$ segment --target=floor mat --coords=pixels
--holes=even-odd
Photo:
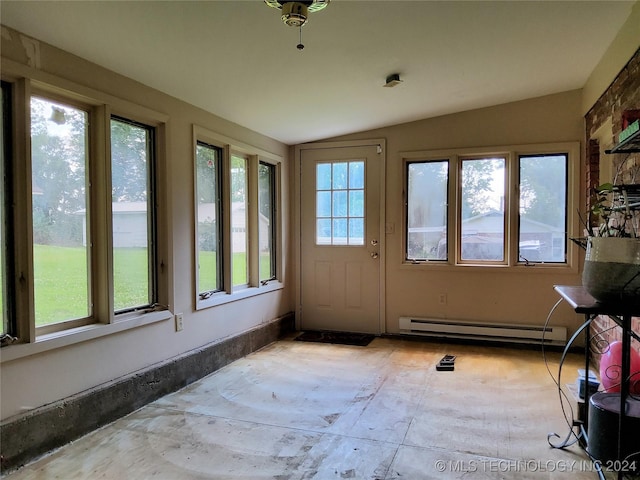
[[[374,335],[361,333],[338,332],[318,331],[308,331],[303,333],[294,339],[298,341],[313,342],[338,344],[358,346],[367,346],[375,337]]]

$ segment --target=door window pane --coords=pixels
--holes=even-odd
[[[332,212],[333,217],[347,217],[347,191],[333,191],[333,214]]]
[[[331,190],[331,175],[332,169],[330,163],[321,163],[317,165],[317,186],[318,190]]]
[[[364,217],[364,190],[350,190],[349,193],[349,201],[348,203],[349,207],[349,211],[348,213],[349,217]]]
[[[348,162],[318,163],[316,167],[316,245],[364,245],[364,238],[365,197],[364,192],[365,165],[363,161],[352,161]]]
[[[317,195],[317,217],[331,217],[331,207],[332,203],[331,198],[331,191],[318,191],[316,195]]]
[[[150,190],[150,171],[152,166],[153,144],[153,128],[122,119],[112,118],[111,123],[112,210],[114,311],[119,312],[153,304],[154,287],[153,268],[153,243],[152,204]]]
[[[73,319],[85,318],[90,315],[89,237],[87,189],[88,139],[88,115],[86,111],[39,97],[32,97],[31,104],[32,213],[34,296],[36,326],[40,326]]]
[[[259,277],[260,281],[264,281],[276,278],[276,259],[275,255],[276,235],[276,166],[261,162],[260,161],[258,169],[258,187],[259,209]]]
[[[479,158],[463,160],[461,166],[461,256],[461,260],[496,261],[504,261],[505,255],[505,212],[504,208],[505,188],[505,158]]]
[[[205,297],[207,293],[223,290],[221,233],[222,223],[221,219],[220,184],[220,169],[223,149],[198,142],[196,149],[196,193],[197,203],[198,281],[198,294]]]
[[[332,187],[334,190],[339,189],[347,189],[347,182],[348,164],[341,162],[339,163],[332,163]]]
[[[440,161],[414,162],[408,164],[407,179],[408,184],[407,189],[407,258],[413,260],[447,260],[447,202],[448,172],[449,164],[447,160]]]
[[[566,237],[567,173],[567,154],[561,154],[557,155],[536,155],[519,157],[520,192],[519,199],[519,261],[526,262],[566,262]]]
[[[247,192],[247,159],[239,156],[233,155],[231,159],[231,185],[232,205],[231,212],[232,234],[232,272],[233,286],[239,286],[248,284],[248,262],[247,249],[248,245],[247,226],[247,209],[248,205]]]
[[[349,189],[364,189],[364,162],[349,162]]]

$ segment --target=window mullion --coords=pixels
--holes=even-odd
[[[110,323],[114,322],[113,293],[112,216],[111,199],[112,184],[111,179],[111,153],[109,120],[110,112],[108,107],[95,107],[92,113],[92,124],[90,133],[93,137],[89,167],[90,191],[90,203],[89,213],[91,220],[91,238],[89,243],[91,255],[92,279],[90,291],[92,296],[93,316],[94,320],[100,323]]]
[[[507,253],[508,265],[513,266],[518,264],[519,260],[519,231],[520,227],[519,202],[520,179],[519,162],[518,155],[512,151],[508,153],[507,170],[507,176],[505,194],[505,217],[507,220],[506,228],[508,233],[507,246]]]
[[[460,155],[452,155],[450,165],[450,179],[449,198],[450,206],[448,210],[449,227],[447,235],[448,253],[448,258],[453,260],[454,265],[460,263],[461,257],[461,238],[462,206],[461,163]]]
[[[31,180],[32,174],[31,167],[30,110],[29,103],[31,95],[31,86],[29,81],[25,79],[20,79],[13,84],[13,92],[12,106],[13,114],[12,137],[13,141],[12,178],[14,200],[13,204],[14,232],[14,247],[15,257],[14,272],[16,301],[15,306],[16,336],[23,342],[34,342],[36,337],[35,328],[33,270],[33,252],[31,247],[33,235],[30,226],[32,222],[32,191]]]

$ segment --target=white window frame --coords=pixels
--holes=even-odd
[[[411,162],[449,160],[449,184],[447,196],[448,207],[447,228],[447,236],[448,260],[412,260],[406,258],[407,232],[407,197],[404,202],[402,237],[403,253],[403,268],[483,269],[487,268],[535,271],[563,271],[567,273],[578,273],[579,248],[567,239],[580,236],[580,221],[577,213],[579,202],[579,180],[581,147],[579,142],[512,145],[489,147],[399,152],[403,166],[403,189],[407,189],[407,164]],[[566,263],[526,263],[518,258],[519,226],[518,162],[521,155],[546,155],[549,154],[567,154],[567,202],[566,209],[567,231]],[[460,180],[460,170],[461,160],[473,158],[487,158],[492,157],[506,157],[505,220],[505,262],[487,262],[467,260],[461,260],[460,255]]]
[[[213,293],[206,298],[201,298],[198,291],[197,266],[197,243],[195,244],[194,267],[194,301],[196,310],[205,309],[284,288],[283,280],[282,245],[283,234],[282,203],[282,157],[254,146],[243,143],[194,124],[192,128],[192,158],[194,186],[196,181],[195,156],[197,143],[202,142],[223,149],[222,167],[221,171],[223,204],[221,208],[223,220],[222,254],[223,262],[223,290]],[[232,260],[231,197],[230,193],[231,171],[231,158],[232,154],[247,158],[247,184],[248,216],[247,225],[248,245],[247,249],[248,269],[248,281],[246,285],[233,287],[232,274]],[[276,278],[266,283],[259,282],[259,231],[258,186],[258,162],[268,163],[276,167],[275,195],[276,209],[275,227],[276,245],[274,245],[274,253],[276,260]],[[194,193],[194,232],[197,225],[197,198]]]

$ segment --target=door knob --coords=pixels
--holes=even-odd
[[[374,240],[370,240],[372,241],[370,242],[372,246],[376,246],[378,245],[378,241],[376,239],[372,239]]]
[[[379,255],[378,252],[371,252],[370,254],[371,258],[376,259],[380,256]]]

